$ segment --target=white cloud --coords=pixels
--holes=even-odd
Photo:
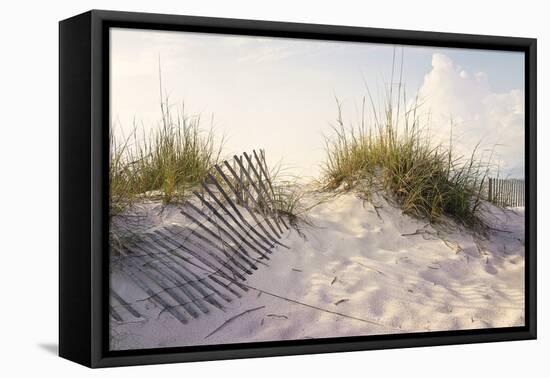
[[[448,56],[436,52],[432,57],[432,69],[425,77],[420,89],[420,97],[424,100],[431,113],[431,126],[433,134],[442,141],[448,141],[452,122],[453,142],[459,152],[465,155],[469,154],[479,141],[481,149],[488,151],[496,145],[495,153],[496,159],[500,166],[501,174],[522,177],[524,172],[524,95],[523,90],[517,89],[502,93],[497,93],[492,91],[486,74],[482,72],[472,73],[465,70],[454,63]]]

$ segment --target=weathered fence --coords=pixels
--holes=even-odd
[[[159,225],[111,245],[112,257],[112,270],[121,275],[124,282],[133,282],[135,287],[131,290],[111,286],[110,312],[113,319],[119,323],[142,318],[147,309],[141,310],[144,302],[152,302],[161,312],[166,312],[182,323],[209,313],[213,309],[224,310],[224,305],[248,291],[246,280],[261,265],[266,265],[275,246],[287,247],[279,240],[289,227],[277,209],[278,200],[266,162],[264,151],[241,155],[214,166],[204,182],[193,193],[193,197],[183,203],[179,210],[187,222]]]
[[[500,206],[509,206],[516,207],[525,206],[525,184],[524,180],[518,179],[511,179],[489,178],[488,187],[488,200]]]

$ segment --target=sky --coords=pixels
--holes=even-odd
[[[460,154],[469,155],[479,142],[479,152],[487,156],[494,150],[493,159],[499,166],[501,176],[523,178],[524,171],[524,54],[519,52],[458,49],[332,41],[324,41],[113,28],[110,34],[110,78],[111,123],[116,135],[128,135],[136,122],[147,131],[158,127],[160,118],[159,61],[162,74],[163,91],[174,109],[184,103],[187,116],[200,116],[202,126],[207,129],[212,125],[217,135],[224,135],[226,156],[263,148],[269,164],[281,163],[289,172],[304,177],[317,177],[321,174],[325,151],[325,136],[330,136],[338,114],[336,98],[341,104],[345,125],[356,125],[361,121],[362,103],[369,90],[375,103],[381,103],[386,87],[393,81],[394,92],[400,77],[409,105],[418,97],[422,105],[419,113],[428,123],[433,139],[448,144],[452,124],[453,145]],[[367,124],[373,120],[373,115],[368,108],[365,113]]]

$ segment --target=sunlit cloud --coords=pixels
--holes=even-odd
[[[523,176],[524,168],[524,90],[514,89],[499,94],[491,90],[487,74],[482,72],[470,72],[454,63],[448,56],[436,52],[432,57],[432,67],[430,72],[426,74],[419,92],[430,110],[432,131],[441,142],[448,142],[450,133],[453,132],[453,144],[462,155],[469,155],[478,144],[481,151],[494,151],[494,158],[504,175]]]

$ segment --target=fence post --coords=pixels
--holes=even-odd
[[[498,179],[498,202],[499,206],[502,206],[502,179]]]
[[[514,179],[512,183],[513,188],[512,191],[512,206],[516,206],[516,195],[517,183],[515,179]]]

